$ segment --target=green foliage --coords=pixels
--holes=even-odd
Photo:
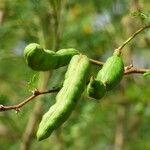
[[[137,11],[139,12],[135,12],[131,13],[132,16],[139,17],[139,18],[144,20],[148,22],[150,22],[150,11]]]
[[[8,97],[6,95],[0,94],[0,104],[5,105],[7,105],[9,101]]]
[[[79,149],[85,150],[90,149],[94,150],[105,149],[114,149],[117,125],[118,110],[120,107],[120,101],[123,102],[123,107],[126,111],[123,125],[124,139],[124,144],[123,148],[126,150],[150,150],[150,129],[149,131],[150,117],[149,96],[150,90],[149,86],[150,80],[140,75],[130,75],[124,77],[119,86],[108,93],[102,98],[100,102],[94,101],[87,96],[85,91],[76,108],[68,120],[64,125],[61,133],[64,149],[74,150]],[[65,10],[59,13],[63,14],[61,20],[60,31],[55,33],[60,34],[60,38],[57,42],[61,45],[59,49],[73,47],[80,50],[86,55],[91,58],[105,61],[106,59],[118,45],[122,44],[124,40],[143,24],[149,23],[149,16],[150,0],[133,1],[129,0],[116,1],[110,0],[100,2],[97,0],[71,0],[66,2]],[[16,46],[23,42],[27,45],[32,42],[39,43],[43,47],[53,50],[54,33],[56,25],[54,19],[56,16],[51,5],[49,0],[0,0],[0,11],[4,10],[4,15],[2,24],[0,20],[0,84],[1,103],[11,105],[18,103],[31,94],[26,86],[30,80],[34,85],[34,76],[35,72],[32,72],[25,63],[23,56],[24,44],[20,45],[16,53]],[[13,150],[20,149],[21,140],[29,118],[32,113],[36,100],[31,102],[21,109],[20,113],[17,114],[12,111],[0,113],[0,150],[6,150],[10,149]],[[149,31],[147,30],[123,50],[124,61],[126,65],[130,64],[132,59],[134,66],[141,66],[149,69]],[[58,149],[60,143],[55,133],[55,131],[49,139],[38,142],[35,137],[36,126],[30,141],[30,149],[41,149],[45,150],[54,149]],[[61,86],[66,70],[66,66],[53,71],[49,84],[49,89]],[[49,95],[44,95],[44,112],[54,103],[55,94]],[[90,75],[95,77],[100,68],[96,66],[92,66]],[[131,12],[137,12],[139,6],[143,17],[130,16]],[[133,130],[129,130],[129,126],[137,116],[140,121],[135,124]],[[144,111],[139,115],[136,114],[136,108],[140,110],[144,105]],[[55,4],[55,8],[59,7],[59,0],[57,2],[53,0]],[[116,17],[116,9],[121,12]],[[46,42],[40,42],[42,40]]]
[[[28,89],[31,91],[36,88],[37,88],[37,83],[39,79],[39,72],[38,72],[34,74],[33,75],[28,83]]]

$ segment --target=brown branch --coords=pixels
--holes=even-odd
[[[148,71],[150,70],[148,69],[146,69],[133,67],[132,68],[125,70],[124,74],[126,75],[133,74],[143,74],[147,72]]]
[[[38,99],[37,100],[32,111],[30,115],[30,117],[25,128],[24,132],[22,136],[22,142],[21,140],[20,150],[28,150],[30,149],[30,145],[32,141],[34,134],[34,129],[37,128],[37,124],[38,124],[42,116],[43,110],[43,101],[39,101],[41,100],[41,96],[40,96],[36,98]],[[46,72],[40,72],[40,74],[38,83],[37,87],[38,86],[39,91],[46,91],[48,86],[48,82],[50,77],[50,71]]]
[[[132,65],[124,67],[124,71],[125,69],[124,74],[124,75],[135,74],[143,74],[150,70],[150,69],[137,68]],[[105,63],[97,60],[91,59],[90,60],[91,63],[99,66],[103,66],[104,64]]]
[[[99,60],[89,59],[91,63],[96,65],[100,66],[104,65],[104,62],[98,61]]]
[[[15,110],[15,111],[19,112],[21,107],[22,107],[26,104],[32,100],[36,97],[40,95],[51,93],[54,93],[59,91],[61,89],[59,88],[55,89],[53,89],[46,91],[39,91],[36,89],[32,92],[33,94],[29,97],[20,103],[15,105],[10,106],[6,106],[0,105],[0,112],[3,111],[11,110]],[[127,66],[124,68],[125,72],[124,70],[124,75],[135,74],[143,74],[150,70],[150,69],[146,69],[133,67],[133,65],[129,65],[131,66]],[[105,63],[103,62],[91,59],[90,60],[92,64],[95,64],[101,66]]]
[[[6,106],[0,105],[0,111],[13,110],[14,110],[18,112],[19,112],[21,107],[22,107],[26,104],[32,100],[36,97],[40,95],[51,93],[54,93],[59,91],[61,89],[59,88],[55,89],[54,89],[46,91],[41,92],[36,89],[32,92],[33,94],[29,97],[20,103],[15,105],[10,106]]]

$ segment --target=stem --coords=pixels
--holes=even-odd
[[[145,29],[150,28],[150,24],[147,25],[143,26],[145,27],[142,27],[130,36],[121,46],[114,50],[117,52],[120,54],[121,54],[121,52],[124,47],[125,46],[135,37],[140,33],[145,30]]]
[[[89,59],[91,63],[96,65],[100,66],[104,65],[104,62],[98,61],[99,60]]]
[[[55,89],[54,89],[46,91],[41,92],[37,90],[35,90],[31,93],[34,93],[29,97],[20,103],[16,105],[10,106],[6,106],[0,105],[0,111],[13,110],[17,110],[15,111],[19,112],[19,109],[32,100],[36,97],[40,95],[51,93],[54,93],[59,91],[61,89],[59,88]]]
[[[138,68],[135,67],[131,65],[129,66],[125,66],[124,69],[124,75],[135,74],[143,74],[150,70],[150,69]],[[99,60],[89,59],[92,64],[99,66],[103,66],[105,63],[106,62],[97,61]]]
[[[135,74],[143,74],[147,72],[148,70],[149,72],[149,69],[137,68],[133,67],[129,69],[127,69],[125,70],[124,75]]]

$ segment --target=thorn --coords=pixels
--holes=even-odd
[[[18,108],[15,109],[16,113],[16,114],[20,112],[20,109]]]
[[[1,104],[0,107],[1,108],[5,107]]]
[[[125,67],[125,70],[128,70],[132,68],[133,67],[133,63],[131,64],[130,65]]]
[[[34,89],[32,92],[33,95],[35,96],[39,94],[39,93],[38,89]]]
[[[3,105],[1,103],[0,107],[0,111],[4,111],[5,109]]]
[[[133,66],[133,61],[129,66],[132,68]]]

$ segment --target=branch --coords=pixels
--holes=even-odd
[[[104,65],[104,62],[98,61],[99,60],[89,59],[91,63],[96,65],[100,66]]]
[[[59,91],[61,89],[59,88],[55,88],[57,89],[53,89],[46,91],[41,92],[36,89],[32,92],[33,94],[29,97],[20,103],[12,106],[6,106],[0,105],[0,112],[3,111],[12,110],[16,110],[14,111],[19,112],[21,107],[22,107],[26,104],[32,100],[36,97],[40,95],[51,93],[54,93]],[[146,69],[133,67],[132,63],[130,66],[128,66],[124,67],[124,75],[135,74],[143,74],[150,70],[150,69]],[[105,63],[103,62],[91,59],[90,60],[92,64],[95,64],[99,66],[101,66]]]
[[[143,74],[150,70],[150,69],[137,68],[132,66],[131,68],[126,68],[125,66],[125,70],[124,75],[135,74]]]
[[[150,69],[138,68],[134,67],[131,63],[131,65],[124,67],[124,71],[125,69],[124,74],[124,75],[135,74],[143,74],[150,70]],[[99,66],[103,66],[104,64],[105,63],[97,60],[91,59],[89,59],[91,63]]]
[[[54,93],[59,91],[61,89],[59,88],[55,89],[54,89],[46,91],[41,92],[36,89],[32,92],[33,94],[29,97],[20,103],[12,106],[6,106],[0,105],[0,113],[1,111],[12,110],[16,110],[14,111],[19,112],[21,107],[22,107],[36,97],[40,95],[51,93]]]
[[[145,29],[150,28],[150,24],[147,25],[144,25],[146,26],[142,27],[130,36],[119,48],[115,49],[115,51],[118,51],[116,52],[121,53],[121,51],[124,47],[126,45],[135,37],[140,33],[145,30]]]

